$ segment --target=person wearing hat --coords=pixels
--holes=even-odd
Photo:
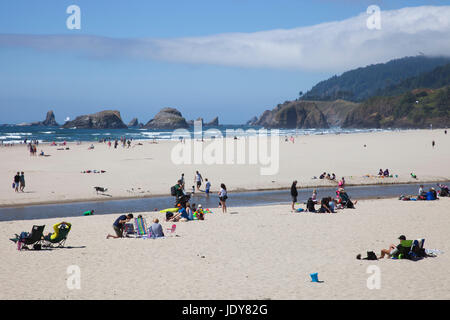
[[[386,256],[389,258],[397,254],[398,252],[398,246],[391,244],[389,248],[390,249],[385,249],[381,250],[381,254],[379,258],[377,259],[382,259]],[[399,241],[406,240],[406,236],[402,235],[397,239],[401,240]]]

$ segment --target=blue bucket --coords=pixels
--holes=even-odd
[[[319,282],[318,277],[318,273],[313,273],[311,274],[310,275],[313,283],[314,282]]]

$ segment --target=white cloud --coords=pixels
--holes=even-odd
[[[381,11],[381,30],[368,30],[366,22],[369,16],[366,12],[350,19],[285,30],[275,30],[251,33],[232,33],[198,37],[170,39],[118,39],[94,36],[32,35],[0,35],[0,46],[15,46],[54,51],[59,50],[80,52],[89,56],[149,59],[181,63],[206,64],[245,67],[281,68],[329,71],[340,71],[369,64],[377,63],[400,57],[416,55],[422,52],[427,55],[450,55],[450,6],[422,6],[389,11]]]

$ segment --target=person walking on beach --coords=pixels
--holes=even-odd
[[[205,191],[206,196],[210,197],[209,196],[211,184],[206,177],[205,182],[206,180]]]
[[[432,148],[436,147],[435,146],[435,141],[433,139],[432,144]]]
[[[222,183],[221,186],[221,188],[218,194],[219,196],[220,204],[222,208],[222,212],[225,213],[227,212],[226,201],[228,197],[227,194],[227,190],[225,184]]]
[[[20,173],[18,171],[17,173],[14,177],[15,192],[19,192],[20,177]]]
[[[108,239],[111,238],[117,239],[118,238],[122,238],[123,236],[123,229],[124,225],[132,219],[133,219],[133,214],[129,213],[131,214],[126,215],[122,215],[118,218],[116,220],[113,224],[113,228],[116,234],[116,236],[109,234],[108,234],[106,238]]]
[[[203,179],[201,175],[197,170],[196,173],[194,180],[195,181],[197,190],[200,191],[200,189],[199,189],[203,181]]]
[[[297,180],[294,180],[291,186],[291,190],[292,206],[292,212],[295,212],[295,205],[297,201],[298,192],[297,189]]]
[[[21,172],[20,179],[20,191],[23,192],[24,192],[25,185],[25,181],[24,172]]]

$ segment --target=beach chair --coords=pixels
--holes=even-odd
[[[166,229],[168,234],[174,235],[173,234],[175,233],[176,229],[176,224],[173,224],[171,228],[168,228]]]
[[[136,234],[135,228],[133,223],[125,223],[123,229],[123,236],[125,237],[129,237],[130,235],[135,236]]]
[[[44,232],[45,225],[41,226],[38,226],[34,225],[30,234],[26,237],[22,237],[18,239],[17,244],[17,248],[19,251],[23,249],[29,249],[28,246],[29,245],[41,244],[43,235],[43,230]]]
[[[144,218],[139,218],[139,217],[134,219],[134,223],[135,235],[137,237],[149,237],[149,232],[147,226],[147,224]]]
[[[44,237],[43,244],[44,242],[43,246],[53,248],[60,248],[64,247],[64,245],[67,239],[67,237],[71,229],[72,228],[64,224],[63,223],[60,227],[59,225],[59,231],[57,236],[55,239],[51,239],[51,237]]]
[[[398,257],[401,255],[406,259],[415,260],[424,256],[423,252],[421,251],[424,251],[423,247],[425,240],[426,239],[420,239],[416,240],[401,240],[400,244],[397,248],[399,253],[395,256]]]

